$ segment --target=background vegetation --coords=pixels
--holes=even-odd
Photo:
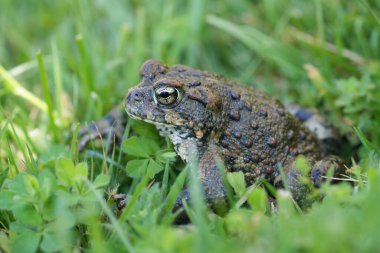
[[[250,252],[380,252],[380,202],[380,2],[376,0],[321,0],[307,1],[297,0],[181,1],[177,0],[135,1],[95,1],[1,0],[0,8],[0,251],[9,252]],[[76,133],[79,124],[99,118],[121,100],[127,89],[139,82],[139,66],[148,58],[158,59],[168,64],[180,63],[223,74],[267,92],[283,101],[317,108],[334,123],[347,142],[340,152],[346,158],[352,184],[326,185],[314,192],[325,194],[325,199],[305,212],[296,209],[289,195],[283,191],[277,192],[278,206],[276,212],[268,208],[266,193],[258,186],[246,188],[240,174],[228,174],[228,180],[236,193],[226,217],[218,217],[204,207],[196,180],[190,180],[195,202],[187,209],[193,225],[179,227],[172,225],[173,216],[169,207],[187,177],[194,178],[191,168],[179,173],[182,165],[175,156],[169,143],[162,139],[150,125],[129,121],[122,146],[111,153],[92,145],[81,155],[76,149]],[[116,192],[127,193],[127,207],[119,212],[112,198]]]

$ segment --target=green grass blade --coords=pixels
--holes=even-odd
[[[303,74],[302,67],[304,61],[298,52],[291,48],[281,44],[276,39],[272,38],[255,28],[251,27],[246,27],[237,25],[229,21],[210,14],[207,18],[207,22],[211,25],[229,34],[237,39],[263,58],[279,66],[285,75],[296,78]]]
[[[47,79],[47,75],[41,51],[38,51],[36,55],[37,57],[39,68],[41,80],[41,84],[43,91],[47,107],[50,125],[51,129],[56,140],[59,136],[59,132],[55,122],[54,108],[50,91]]]
[[[13,94],[22,98],[29,102],[44,112],[48,112],[48,107],[46,103],[26,89],[15,79],[0,65],[0,75],[4,80],[5,87]]]

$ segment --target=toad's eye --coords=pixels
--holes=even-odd
[[[155,101],[159,104],[169,106],[167,105],[172,105],[177,102],[180,98],[180,93],[178,89],[173,87],[167,86],[161,86],[163,87],[159,87],[154,90]]]

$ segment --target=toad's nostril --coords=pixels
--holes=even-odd
[[[138,102],[142,100],[143,98],[141,91],[137,90],[132,90],[134,91],[131,91],[127,99],[131,102]]]

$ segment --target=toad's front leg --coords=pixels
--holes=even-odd
[[[209,207],[210,207],[217,212],[221,212],[225,211],[227,203],[226,200],[226,192],[225,188],[221,174],[221,168],[220,168],[222,160],[220,154],[219,148],[213,145],[209,145],[205,151],[201,153],[199,160],[198,167],[198,175],[199,179],[205,199],[205,200]],[[191,198],[189,190],[185,189],[180,195],[177,200],[173,209],[174,211],[179,209],[183,207],[183,201],[185,200],[188,202]]]

